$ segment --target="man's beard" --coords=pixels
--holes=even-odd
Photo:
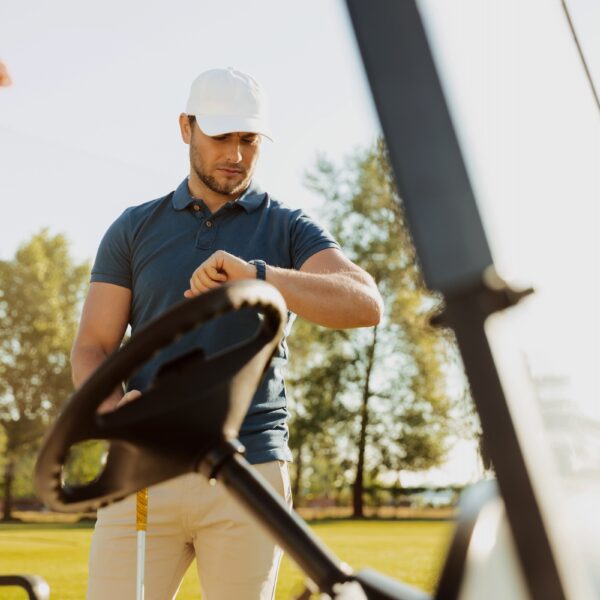
[[[249,183],[250,178],[247,173],[241,181],[222,184],[218,182],[215,178],[205,173],[193,158],[192,156],[192,167],[196,175],[210,190],[216,193],[227,196],[237,196],[247,188]]]

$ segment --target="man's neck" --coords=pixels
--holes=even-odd
[[[215,213],[224,205],[228,202],[237,200],[243,194],[245,190],[235,195],[220,194],[212,190],[205,185],[203,181],[198,178],[195,174],[191,174],[188,178],[188,189],[191,196],[197,199],[201,199],[210,211],[211,213]]]

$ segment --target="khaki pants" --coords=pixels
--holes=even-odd
[[[202,475],[189,474],[150,488],[149,493],[145,572],[145,600],[172,600],[176,594],[184,574],[195,556],[204,600],[272,600],[282,552],[219,482],[212,487]],[[87,600],[135,600],[136,557],[135,500],[135,495],[98,511],[98,519],[91,544]],[[287,463],[279,460],[254,466],[291,507],[292,502]]]

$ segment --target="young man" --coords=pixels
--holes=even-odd
[[[383,307],[376,285],[368,274],[347,259],[329,233],[299,210],[292,210],[260,190],[252,181],[263,137],[270,137],[263,88],[247,75],[230,68],[207,71],[194,80],[186,110],[179,118],[182,140],[189,145],[190,174],[172,194],[126,210],[110,227],[100,244],[72,355],[73,379],[78,387],[121,342],[128,323],[133,332],[174,304],[231,281],[261,278],[280,290],[290,311],[323,326],[339,328],[377,325]],[[211,600],[272,599],[281,552],[219,485],[211,486],[200,475],[190,474],[149,489],[149,518],[146,557],[146,600],[172,599],[191,560],[196,557],[204,598]],[[291,505],[287,463],[292,458],[287,445],[287,411],[282,369],[288,355],[283,339],[239,433],[247,458]],[[100,510],[91,548],[88,600],[128,600],[135,595],[135,497]],[[163,361],[199,345],[208,355],[232,343],[256,324],[248,314],[232,314],[188,336],[147,364],[129,382],[127,395],[120,388],[102,403],[98,411],[114,410],[127,401],[144,401],[142,393]]]

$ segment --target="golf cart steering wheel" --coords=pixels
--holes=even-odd
[[[135,334],[129,342],[107,359],[69,400],[45,439],[36,464],[34,482],[38,495],[49,508],[65,512],[77,512],[93,510],[121,499],[143,488],[194,470],[204,455],[222,440],[235,440],[256,389],[282,335],[287,313],[283,298],[273,286],[261,281],[242,281],[225,285],[179,304]],[[159,351],[171,345],[184,334],[211,320],[242,308],[258,313],[260,324],[254,336],[207,358],[200,349],[194,349],[161,367],[150,386],[140,398],[109,413],[97,414],[97,408],[111,393]],[[109,440],[110,445],[103,470],[97,478],[87,485],[73,486],[65,484],[63,475],[69,450],[73,445],[88,440]]]

